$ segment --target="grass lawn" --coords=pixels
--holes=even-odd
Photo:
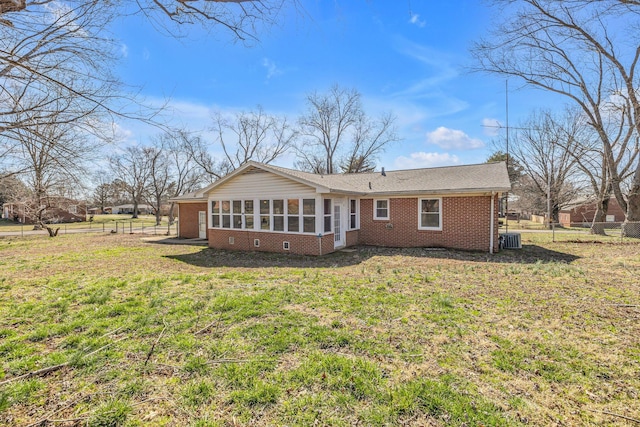
[[[133,235],[70,235],[0,240],[0,425],[183,426],[287,425],[378,426],[399,425],[422,426],[640,426],[640,245],[636,243],[553,243],[534,233],[523,235],[523,249],[494,255],[449,251],[360,248],[318,258],[216,251],[203,247],[148,243]]]

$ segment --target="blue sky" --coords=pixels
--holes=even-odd
[[[377,164],[389,170],[484,162],[493,150],[490,142],[496,138],[496,129],[485,125],[505,122],[505,79],[500,77],[469,73],[464,68],[472,63],[468,50],[472,42],[487,32],[492,22],[492,11],[481,0],[447,2],[431,1],[346,0],[301,0],[305,10],[286,9],[279,17],[277,25],[259,33],[260,41],[249,47],[232,41],[230,35],[221,28],[208,33],[194,27],[187,38],[177,39],[160,34],[143,17],[127,17],[114,28],[115,35],[121,42],[122,60],[117,72],[127,84],[141,87],[141,94],[150,101],[158,103],[170,97],[172,123],[202,132],[205,138],[214,139],[208,131],[212,111],[230,112],[248,111],[260,104],[267,112],[289,116],[293,121],[305,110],[305,95],[314,91],[324,92],[333,84],[356,89],[362,94],[365,111],[372,117],[389,110],[395,114],[401,141],[390,145]],[[544,107],[549,98],[539,91],[518,88],[518,82],[510,82],[509,101],[509,119],[512,126],[534,109]],[[145,143],[157,130],[133,123],[121,123],[123,137],[130,143]],[[276,163],[290,167],[295,159],[290,155]]]

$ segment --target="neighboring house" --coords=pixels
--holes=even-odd
[[[49,206],[46,210],[45,215],[45,222],[50,223],[65,223],[85,221],[87,212],[84,204],[75,200],[62,197],[50,197],[48,200]],[[36,218],[32,218],[36,210],[35,206],[29,205],[23,202],[8,202],[3,205],[3,218],[25,224],[33,224]]]
[[[563,209],[559,213],[559,223],[563,226],[568,227],[572,225],[581,225],[588,226],[592,223],[596,210],[596,203],[592,201],[585,201],[584,200],[575,203]],[[615,197],[610,197],[606,218],[606,222],[624,222],[625,218],[625,213],[619,205]]]
[[[505,162],[473,165],[372,173],[319,175],[255,162],[249,162],[202,190],[173,199],[179,206],[179,236],[185,238],[204,238],[212,248],[322,255],[352,245],[368,245],[398,247],[440,247],[493,252],[498,250],[498,201],[503,193],[511,189]]]
[[[122,205],[105,208],[105,212],[109,212],[113,214],[133,214],[134,208],[134,204],[126,204]],[[142,214],[149,215],[154,213],[153,209],[150,205],[144,204],[138,204],[138,214]]]

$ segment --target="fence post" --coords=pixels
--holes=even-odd
[[[103,221],[102,228],[103,234],[105,231],[105,224]]]
[[[24,224],[21,224],[21,237],[24,237]]]
[[[552,219],[551,221],[552,233],[552,242],[556,243],[555,242],[555,221],[554,223]]]
[[[130,221],[130,234],[133,234],[132,227],[132,221]]]
[[[68,225],[64,224],[64,234],[67,234],[67,226]]]

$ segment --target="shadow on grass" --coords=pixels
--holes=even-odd
[[[317,257],[289,254],[240,251],[230,251],[206,248],[195,253],[176,255],[166,255],[167,258],[177,260],[194,266],[211,268],[216,267],[261,268],[276,267],[301,268],[333,268],[356,265],[364,262],[373,257],[381,257],[404,256],[428,259],[438,259],[468,262],[509,263],[524,264],[545,263],[554,262],[569,263],[581,257],[569,253],[559,252],[535,245],[524,245],[521,250],[504,250],[496,254],[491,254],[483,252],[471,252],[431,248],[393,248],[360,246]]]

